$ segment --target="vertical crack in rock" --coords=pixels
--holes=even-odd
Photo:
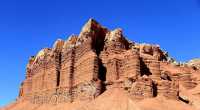
[[[54,43],[53,50],[52,49],[54,56],[55,60],[55,64],[56,68],[55,66],[56,70],[56,87],[58,88],[60,85],[60,78],[61,64],[61,60],[62,56],[61,55],[63,54],[61,54],[64,43],[64,41],[60,39],[59,39]]]
[[[116,79],[117,81],[120,77],[119,70],[119,66],[118,62],[119,64],[118,60],[115,61],[116,71]]]
[[[153,93],[153,97],[156,97],[157,95],[157,86],[156,82],[153,81],[152,84]]]
[[[56,86],[59,87],[60,85],[60,78],[61,64],[61,55],[63,54],[59,53],[56,58],[57,60],[56,73],[57,71],[57,82]]]
[[[73,95],[73,91],[74,79],[74,71],[75,57],[75,48],[74,46],[71,50],[71,56],[72,60],[71,58],[70,70],[69,79],[70,77],[69,82],[69,95],[71,96],[70,101],[73,102],[73,97],[74,99]]]
[[[98,73],[98,77],[101,81],[101,87],[102,85],[101,89],[101,93],[103,93],[106,89],[106,87],[104,83],[102,83],[106,81],[106,74],[107,70],[105,66],[103,65],[102,61],[98,56],[98,64],[99,68]]]
[[[98,78],[102,81],[106,81],[106,68],[102,63],[102,61],[99,57],[98,59],[98,67],[99,65]]]

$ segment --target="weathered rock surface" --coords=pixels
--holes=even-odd
[[[3,108],[3,110],[42,110],[46,109],[51,110],[133,110],[196,110],[200,110],[200,96],[200,61],[198,60],[191,61],[186,64],[174,64],[175,61],[170,58],[167,53],[161,50],[159,45],[143,44],[139,44],[128,40],[124,37],[122,29],[119,28],[111,31],[104,27],[91,18],[84,26],[79,35],[72,35],[65,41],[58,39],[54,44],[53,48],[47,48],[43,49],[35,56],[31,56],[27,65],[26,78],[22,83],[20,89],[19,96],[15,102]]]
[[[190,65],[196,67],[198,69],[200,69],[200,59],[192,59],[194,60],[190,60],[188,63],[188,65]]]

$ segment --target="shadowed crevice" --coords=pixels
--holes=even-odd
[[[56,71],[57,75],[56,73],[57,77],[57,82],[56,86],[59,87],[60,85],[60,77],[61,65],[61,61],[62,55],[60,51],[59,54],[56,59],[58,60],[57,63]]]
[[[141,76],[145,75],[150,76],[148,75],[152,75],[152,74],[149,69],[145,63],[141,58],[140,61],[140,66]]]
[[[154,81],[152,84],[153,93],[153,97],[156,97],[157,95],[157,89],[158,91],[157,86],[157,85]]]

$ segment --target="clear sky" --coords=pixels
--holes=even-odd
[[[70,34],[79,34],[81,28],[88,19],[92,17],[102,24],[110,29],[120,27],[124,30],[124,34],[131,40],[138,42],[155,43],[160,45],[163,49],[168,51],[173,57],[179,61],[186,61],[192,58],[200,57],[199,45],[200,43],[200,0],[95,0],[22,0],[0,0],[0,52],[0,106],[4,105],[12,101],[17,97],[20,83],[21,83],[25,76],[25,69],[29,56],[34,55],[41,49],[45,47],[51,47],[54,42],[57,38],[67,39]]]

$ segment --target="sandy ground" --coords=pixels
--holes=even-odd
[[[89,102],[81,102],[67,103],[63,103],[56,105],[50,105],[46,104],[42,105],[31,104],[31,103],[25,101],[23,102],[14,103],[8,106],[3,109],[0,109],[1,110],[200,110],[198,107],[200,104],[200,103],[195,102],[191,103],[194,105],[183,103],[182,101],[172,100],[167,100],[165,97],[161,96],[154,98],[145,99],[141,101],[137,101],[133,100],[124,93],[124,91],[118,88],[114,88],[112,89],[107,91],[94,100]],[[195,97],[190,95],[191,96],[188,96],[188,93],[187,92],[183,92],[183,94],[191,98],[190,100],[195,100]]]

